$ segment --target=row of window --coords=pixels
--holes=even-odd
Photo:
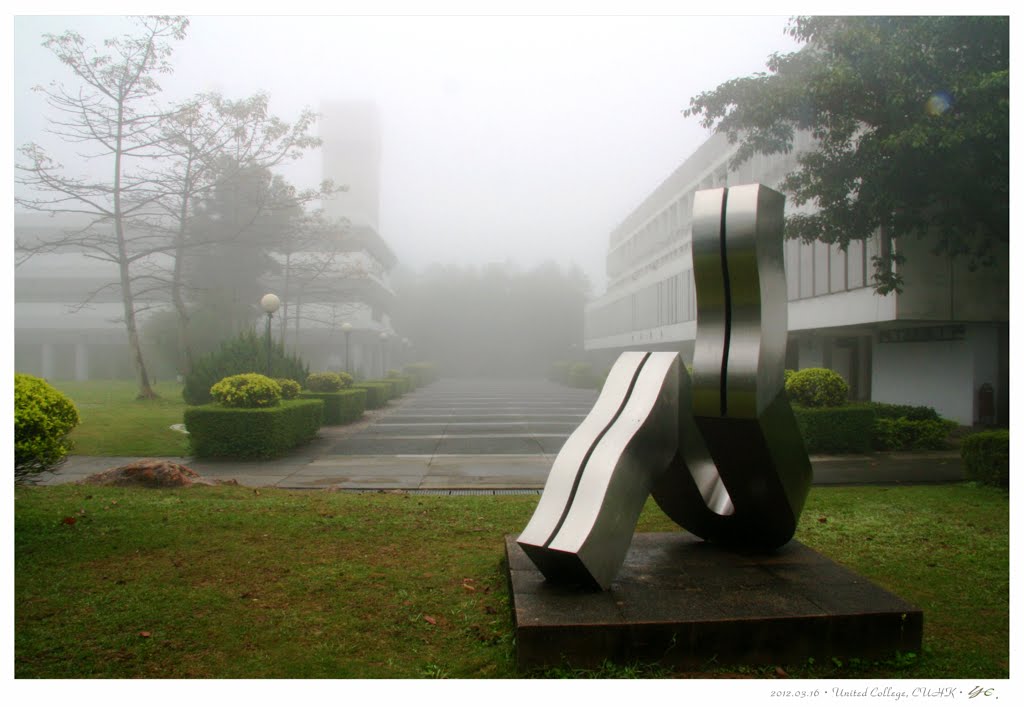
[[[611,336],[692,321],[696,320],[696,296],[692,270],[686,269],[660,281],[601,306],[589,308],[585,314],[585,337],[589,339]],[[795,241],[786,241],[784,248],[788,300],[792,301],[862,288],[868,285],[868,256],[877,248],[877,240],[866,242],[851,242],[845,253],[837,246],[818,242],[807,244]]]

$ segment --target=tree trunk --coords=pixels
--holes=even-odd
[[[118,108],[116,146],[114,153],[114,183],[113,190],[115,235],[117,240],[120,280],[126,327],[138,384],[138,399],[154,399],[159,397],[151,387],[141,349],[136,322],[127,248],[125,238],[123,218],[121,207],[121,174],[123,114],[123,102],[118,102]]]

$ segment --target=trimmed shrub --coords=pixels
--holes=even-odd
[[[786,381],[785,388],[791,402],[806,407],[836,407],[844,405],[848,402],[848,386],[845,380],[837,373],[829,369],[821,368],[808,368],[794,372]]]
[[[551,364],[549,368],[547,377],[550,381],[567,385],[569,384],[569,371],[571,364],[569,361],[558,361]]]
[[[434,382],[438,377],[437,369],[435,364],[427,362],[419,362],[404,366],[403,372],[414,379],[415,387],[419,387]]]
[[[873,443],[876,450],[941,450],[949,447],[949,434],[956,426],[956,422],[940,419],[926,419],[912,420],[905,417],[894,418],[878,417],[876,409]]]
[[[297,398],[301,390],[301,386],[297,381],[286,378],[279,378],[275,380],[281,388],[281,396],[283,400],[291,400]]]
[[[360,386],[365,386],[369,384],[376,384],[386,386],[388,400],[398,397],[402,394],[400,381],[390,379],[371,379],[358,384]]]
[[[391,387],[387,382],[364,381],[355,385],[354,389],[364,390],[366,394],[365,409],[377,409],[385,406],[387,402],[391,397]]]
[[[961,444],[961,455],[967,478],[984,484],[1009,488],[1010,458],[1009,430],[1002,429],[979,432],[965,436]]]
[[[323,413],[323,402],[319,400],[284,400],[277,408],[229,408],[216,404],[185,408],[184,421],[188,430],[191,454],[198,458],[250,459],[270,459],[281,455],[314,437],[321,425]]]
[[[597,382],[597,378],[594,373],[591,364],[583,362],[577,362],[570,365],[568,370],[567,383],[570,387],[577,388],[594,388]]]
[[[784,385],[788,383],[791,377],[796,371],[792,369],[784,369]],[[691,376],[692,374],[692,367],[691,369]]]
[[[792,406],[802,436],[808,453],[863,453],[872,451],[875,415],[871,406],[857,404],[838,407],[805,407],[797,405]]]
[[[367,390],[358,388],[353,388],[332,392],[303,392],[298,395],[302,399],[320,399],[323,403],[323,425],[340,425],[349,423],[361,418],[366,407]]]
[[[274,380],[257,373],[246,373],[226,377],[211,387],[210,393],[214,400],[225,407],[234,408],[264,408],[277,406],[280,402],[282,395],[281,386]]]
[[[42,378],[15,372],[14,387],[14,412],[15,482],[19,483],[33,476],[57,467],[64,461],[73,444],[66,437],[80,421],[78,412],[72,401]]]
[[[410,377],[400,375],[395,376],[389,376],[384,380],[396,384],[397,394],[399,395],[403,395],[413,390],[413,383]]]
[[[942,419],[935,409],[931,407],[884,403],[878,402],[869,403],[876,412],[876,418],[893,419],[905,418],[912,421],[931,420],[937,421]]]
[[[222,344],[220,349],[200,358],[194,365],[192,370],[185,378],[182,393],[185,402],[190,405],[200,405],[210,403],[213,399],[209,391],[214,384],[228,376],[255,371],[265,371],[267,363],[266,339],[249,330]],[[279,341],[272,347],[271,366],[273,376],[288,378],[298,381],[305,381],[308,375],[308,367],[296,356],[286,356],[282,345]]]
[[[313,392],[337,392],[347,385],[351,385],[352,379],[348,374],[342,374],[331,372],[311,373],[306,380],[306,389]]]

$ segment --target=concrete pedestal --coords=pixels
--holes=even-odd
[[[506,539],[510,592],[517,643],[517,662],[520,669],[557,665],[594,668],[607,659],[617,663],[658,662],[677,669],[693,670],[715,665],[782,665],[834,658],[886,658],[898,651],[920,653],[923,622],[921,610],[794,540],[775,552],[747,555],[730,552],[707,544],[687,532],[636,534],[623,567],[609,591],[597,592],[549,584],[509,535]]]

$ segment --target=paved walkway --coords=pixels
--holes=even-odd
[[[368,413],[362,421],[353,425],[322,428],[317,439],[286,457],[266,462],[230,462],[171,458],[210,479],[233,480],[244,486],[271,486],[296,489],[402,490],[427,493],[536,492],[542,489],[552,462],[565,440],[588,413],[598,395],[594,391],[573,389],[544,381],[442,380],[401,398],[384,409]],[[957,452],[935,452],[812,457],[815,484],[941,483],[963,480],[963,472]],[[131,458],[71,456],[59,472],[40,481],[46,484],[76,482],[91,474],[135,460]]]

